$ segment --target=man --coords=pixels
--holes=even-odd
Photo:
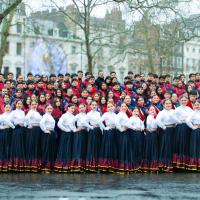
[[[96,80],[95,81],[95,85],[96,85],[99,90],[102,83],[103,81],[104,83],[104,72],[103,71],[99,71],[98,74],[98,76]]]

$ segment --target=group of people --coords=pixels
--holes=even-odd
[[[177,170],[200,171],[200,73],[190,74],[187,83],[183,74],[173,78],[168,75],[158,76],[154,74],[134,74],[130,71],[121,84],[115,72],[111,72],[109,76],[105,77],[103,72],[99,70],[97,79],[88,72],[77,71],[77,74],[51,74],[50,76],[28,73],[26,79],[21,74],[14,80],[12,72],[6,75],[0,74],[0,172],[14,171],[19,172],[58,172],[62,173],[73,172],[104,172],[121,173],[144,172],[171,172]]]

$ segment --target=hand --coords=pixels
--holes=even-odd
[[[110,130],[110,128],[108,127],[106,127],[105,130]]]
[[[165,130],[166,130],[166,126],[163,126],[162,129]]]
[[[78,127],[75,131],[76,132],[78,132],[82,129],[79,128]]]

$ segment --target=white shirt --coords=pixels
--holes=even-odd
[[[99,126],[99,122],[101,117],[100,112],[92,110],[89,112],[88,112],[85,118],[85,126],[90,129],[94,128],[92,127],[95,126]]]
[[[31,109],[27,114],[25,118],[25,123],[23,124],[27,127],[31,128],[33,126],[39,126],[40,124],[40,120],[41,122],[42,117],[39,112],[36,111],[38,110],[35,110]]]
[[[113,112],[107,112],[103,114],[99,121],[99,122],[101,129],[105,130],[109,130],[110,129],[115,128],[115,126],[116,114]],[[105,126],[103,122],[105,122],[106,126],[105,128]]]
[[[144,129],[144,123],[139,117],[134,115],[135,116],[131,116],[127,122],[125,126],[128,128],[135,130],[139,130],[143,131]]]
[[[151,114],[147,116],[146,123],[146,128],[151,131],[152,130],[154,130],[158,128],[158,126],[156,122],[156,120],[153,115],[151,115]]]
[[[13,125],[20,125],[20,126],[24,125],[25,119],[25,113],[24,111],[20,109],[15,109],[17,110],[12,111],[9,117],[11,123],[13,123]]]
[[[4,112],[4,113],[0,115],[0,129],[10,128],[8,127],[10,127],[14,129],[16,127],[11,123],[10,118],[11,113],[12,115],[12,110],[11,112]]]
[[[68,112],[66,112],[66,113],[62,115],[58,122],[58,126],[61,130],[65,132],[69,132],[73,131],[74,132],[76,131],[75,122],[75,117],[72,113]]]
[[[189,114],[193,111],[190,107],[181,105],[182,106],[177,107],[175,110],[175,114],[176,116],[180,121],[182,123],[186,122],[186,118],[187,119]]]
[[[85,125],[85,121],[86,113],[80,112],[82,113],[77,114],[74,119],[74,122],[77,123],[77,127],[79,128],[82,127],[80,128],[87,127]]]
[[[121,132],[125,130],[126,130],[126,126],[125,126],[127,122],[129,119],[126,113],[122,112],[119,112],[116,116],[115,124],[117,129],[121,131]]]
[[[180,120],[179,121],[175,114],[175,111],[171,109],[172,110],[167,111],[169,110],[163,109],[165,110],[160,111],[157,116],[156,121],[156,122],[160,128],[165,129],[166,129],[166,126],[169,125],[173,125],[177,123],[181,123]]]
[[[51,114],[49,113],[45,113],[42,117],[41,121],[40,122],[40,128],[41,128],[43,132],[48,133],[50,129],[51,130],[54,130],[55,126],[55,121]]]
[[[195,129],[195,125],[200,125],[200,110],[197,110],[193,111],[187,119],[186,122],[189,127],[193,129]]]

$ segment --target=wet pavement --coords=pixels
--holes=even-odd
[[[124,200],[135,199],[139,200],[170,199],[200,199],[200,174],[187,173],[189,174],[181,173],[175,174],[135,174],[129,175],[99,174],[32,174],[0,174],[0,199],[34,199],[41,200],[45,199],[70,200],[94,200],[98,199],[103,200]]]

